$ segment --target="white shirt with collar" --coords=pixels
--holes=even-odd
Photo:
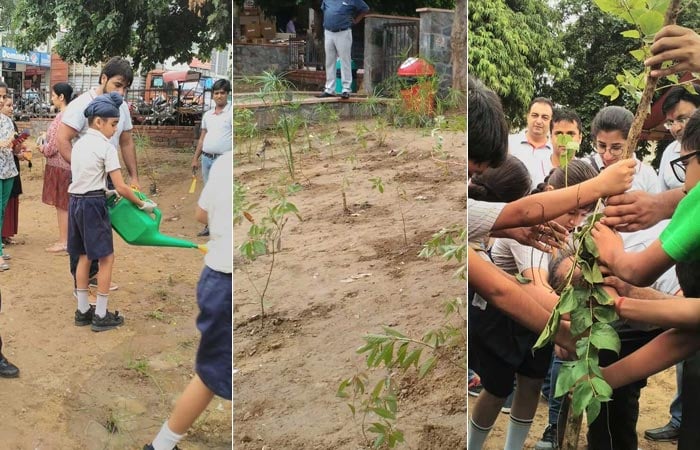
[[[203,114],[201,128],[206,131],[202,145],[202,151],[211,154],[222,154],[232,150],[232,123],[231,104],[227,103],[225,107],[219,112],[215,112],[216,108],[212,108]]]
[[[659,167],[658,179],[661,191],[665,191],[681,187],[685,184],[679,181],[675,176],[671,167],[670,162],[680,157],[681,146],[679,141],[677,139],[667,146],[663,153]]]
[[[75,142],[71,155],[71,165],[72,181],[67,191],[72,194],[84,194],[91,191],[107,189],[107,173],[121,168],[116,148],[101,132],[89,127],[86,132]]]
[[[548,140],[544,145],[536,148],[528,142],[526,135],[526,129],[518,133],[510,135],[508,141],[508,150],[510,154],[518,158],[527,168],[531,178],[532,184],[532,189],[536,188],[538,184],[542,183],[549,174],[553,167],[551,159],[553,152],[552,147]]]

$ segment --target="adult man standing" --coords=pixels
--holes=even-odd
[[[192,162],[193,173],[201,166],[203,179],[205,186],[208,181],[210,169],[214,161],[223,154],[232,150],[232,120],[231,107],[228,101],[228,96],[231,91],[231,83],[225,79],[218,79],[213,86],[212,97],[216,106],[205,112],[202,119],[200,136]],[[206,225],[197,236],[209,236],[209,229]]]
[[[59,152],[66,161],[70,163],[73,143],[88,130],[88,122],[83,113],[88,104],[99,95],[116,92],[124,97],[133,80],[133,70],[129,61],[121,57],[113,57],[103,66],[99,80],[100,84],[79,96],[68,105],[63,114],[62,122],[59,126],[56,139]],[[109,141],[120,150],[130,178],[130,185],[139,187],[136,152],[131,130],[133,126],[127,103],[123,102],[120,107],[120,116],[116,132]],[[70,270],[74,277],[78,261],[78,255],[70,254]],[[91,261],[90,274],[91,279],[95,276],[98,270],[97,260]],[[113,285],[110,290],[116,289],[116,285]]]
[[[524,131],[509,136],[509,152],[523,162],[530,173],[533,189],[547,177],[553,166],[551,159],[553,151],[548,139],[548,135],[553,114],[553,103],[549,98],[537,97],[531,101],[528,109],[527,126]]]
[[[342,90],[341,99],[348,99],[350,95],[352,79],[351,62],[352,32],[351,27],[361,21],[370,9],[363,0],[323,0],[321,7],[324,13],[323,24],[324,30],[326,78],[325,90],[317,97],[322,98],[334,96],[335,87],[336,59],[340,57],[341,67]]]
[[[695,94],[690,92],[683,86],[676,86],[670,90],[662,105],[662,110],[665,116],[664,127],[669,130],[675,139],[664,151],[659,167],[658,179],[661,191],[665,191],[684,186],[683,182],[679,181],[673,173],[670,162],[680,157],[680,143],[686,123],[700,105],[700,85],[694,84]],[[677,392],[670,405],[669,410],[671,417],[667,424],[657,428],[646,430],[644,434],[645,438],[654,441],[670,441],[679,440],[682,415],[682,408],[683,362],[676,364]]]

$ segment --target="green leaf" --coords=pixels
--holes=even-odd
[[[600,255],[597,246],[594,241],[591,235],[587,234],[584,238],[584,242],[585,248],[588,252],[589,253],[597,259]]]
[[[576,381],[573,376],[573,372],[572,371],[573,365],[569,363],[563,363],[560,368],[558,374],[556,383],[554,396],[556,398],[560,397],[568,392],[574,385]]]
[[[646,36],[651,36],[655,34],[662,28],[664,20],[664,15],[657,11],[652,10],[650,11],[646,11],[637,18],[637,22],[642,33]]]
[[[400,368],[404,369],[408,368],[411,364],[413,364],[417,366],[418,361],[421,355],[422,350],[420,349],[415,349],[406,357],[403,363]]]
[[[687,83],[689,84],[685,84],[684,86],[687,91],[693,95],[698,95],[698,93],[695,88],[693,84]],[[667,78],[671,78],[670,74]],[[676,75],[676,80],[677,80],[677,76]],[[676,81],[677,84],[678,81]]]
[[[551,339],[555,335],[559,325],[560,313],[555,307],[545,327],[541,333],[536,343],[534,344],[533,349],[538,349],[544,347]]]
[[[597,322],[591,326],[590,341],[592,345],[601,350],[606,349],[619,353],[621,343],[616,331],[609,324]]]
[[[664,14],[668,8],[669,4],[669,0],[647,0],[647,7],[651,10],[652,10],[656,11],[662,14]]]
[[[613,392],[611,386],[602,378],[595,377],[590,379],[590,381],[597,396],[611,397]]]
[[[532,282],[532,280],[526,277],[525,277],[519,273],[516,273],[515,276],[516,280],[521,284],[528,284]]]
[[[581,334],[592,325],[593,321],[591,315],[589,311],[585,309],[575,309],[571,314],[571,324],[570,328],[572,336],[577,336]]]
[[[382,361],[383,361],[386,367],[390,367],[393,355],[394,346],[394,342],[392,342],[387,345],[386,345],[384,349],[377,360],[377,362]]]
[[[592,291],[592,295],[596,302],[600,305],[614,305],[614,299],[604,290],[602,286],[596,285]]]
[[[590,383],[586,382],[577,384],[575,387],[572,398],[573,413],[576,417],[580,416],[587,407],[593,398],[593,391]]]
[[[608,306],[596,306],[593,310],[594,316],[599,322],[606,323],[610,323],[618,319],[618,316],[615,311],[614,307]]]
[[[642,61],[644,60],[646,55],[643,49],[637,49],[629,52],[636,60],[641,62]]]
[[[640,32],[635,29],[631,29],[633,30],[627,30],[620,33],[623,37],[630,38],[638,39],[641,38]]]
[[[601,402],[596,398],[592,398],[586,408],[587,422],[592,423],[598,416],[600,412],[601,406]]]
[[[581,261],[580,267],[583,276],[585,280],[592,284],[603,283],[603,277],[599,267],[597,263],[594,261],[591,267],[586,261]]]
[[[400,332],[392,328],[387,326],[383,326],[382,329],[383,327],[384,332],[388,335],[400,338],[406,338],[406,336]]]
[[[435,356],[432,356],[429,358],[421,364],[419,371],[419,377],[422,378],[433,368],[437,360]]]
[[[388,410],[389,409],[381,408],[374,408],[373,411],[374,413],[383,418],[390,419],[392,420],[396,418],[395,414]]]
[[[574,294],[574,290],[570,284],[563,290],[556,308],[561,314],[565,314],[571,312],[579,306],[579,300]]]
[[[604,96],[612,96],[615,91],[618,90],[616,86],[612,84],[609,84],[599,91],[599,95],[600,94]]]
[[[371,393],[370,398],[374,399],[378,399],[381,392],[384,388],[386,382],[386,378],[381,378],[377,383]]]
[[[586,352],[588,351],[589,339],[588,337],[582,337],[576,341],[576,353],[579,358],[579,359],[583,359]]]

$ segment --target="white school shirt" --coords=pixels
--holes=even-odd
[[[121,168],[116,148],[111,143],[101,132],[90,128],[79,138],[74,145],[71,156],[71,167],[72,181],[67,191],[72,194],[82,194],[96,190],[104,190],[108,187],[106,179],[108,173]]]
[[[205,185],[198,201],[198,206],[207,212],[210,239],[207,244],[208,250],[204,260],[206,265],[213,270],[224,273],[232,273],[232,216],[232,175],[232,152],[228,152],[215,160],[211,168],[208,181]]]
[[[232,150],[232,123],[231,104],[227,103],[220,113],[215,113],[215,108],[212,108],[203,114],[201,128],[206,131],[202,146],[202,151],[211,154],[223,154]]]
[[[684,183],[679,181],[675,176],[671,167],[670,162],[675,159],[680,157],[681,146],[679,141],[676,140],[667,146],[663,153],[659,167],[658,179],[661,191],[665,191],[684,186]]]
[[[552,165],[551,158],[553,151],[551,144],[547,141],[543,146],[535,148],[527,141],[526,134],[526,130],[516,134],[510,135],[508,139],[508,150],[510,154],[518,158],[527,168],[531,178],[532,184],[531,190],[537,187],[538,184],[542,183],[553,167]]]
[[[467,212],[468,210],[467,224],[468,242],[471,244],[478,244],[483,249],[487,248],[485,247],[494,224],[503,209],[507,203],[502,203],[478,201],[468,197]]]
[[[80,137],[85,134],[89,127],[87,118],[84,115],[84,111],[93,99],[97,97],[96,86],[70,102],[63,113],[62,122],[78,132]],[[120,115],[117,130],[110,140],[110,141],[115,148],[119,148],[119,142],[120,136],[123,131],[130,131],[133,127],[130,113],[127,104],[125,100],[120,106]],[[73,145],[77,140],[75,138]]]

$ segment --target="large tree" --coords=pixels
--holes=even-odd
[[[231,19],[232,15],[232,4],[230,0],[210,0],[193,3],[187,0],[122,0],[118,1],[84,0],[17,0],[13,18],[13,27],[18,50],[27,51],[55,36],[59,31],[66,30],[54,49],[64,60],[71,62],[97,63],[116,55],[130,56],[134,62],[134,66],[146,70],[173,56],[177,62],[188,63],[194,55],[208,59],[213,49],[224,48],[232,39]]]
[[[452,75],[453,85],[453,89],[466,93],[467,91],[467,57],[468,53],[467,48],[467,0],[457,0],[451,38],[451,60],[453,71]]]
[[[390,14],[412,16],[417,16],[416,9],[421,8],[428,7],[448,9],[454,9],[455,5],[455,0],[404,0],[400,1],[392,0],[365,0],[373,13]],[[271,13],[275,13],[279,10],[289,9],[289,8],[303,5],[307,5],[312,8],[316,9],[320,8],[321,0],[257,0],[256,3],[266,12]],[[237,5],[242,6],[245,0],[234,0]]]
[[[546,0],[471,0],[469,4],[468,19],[469,53],[469,73],[479,78],[488,86],[496,91],[502,98],[506,114],[513,124],[517,126],[523,124],[527,107],[531,99],[540,93],[538,88],[550,78],[561,76],[564,62],[561,57],[562,47],[558,38],[558,32],[562,19],[561,15],[551,8]]]

